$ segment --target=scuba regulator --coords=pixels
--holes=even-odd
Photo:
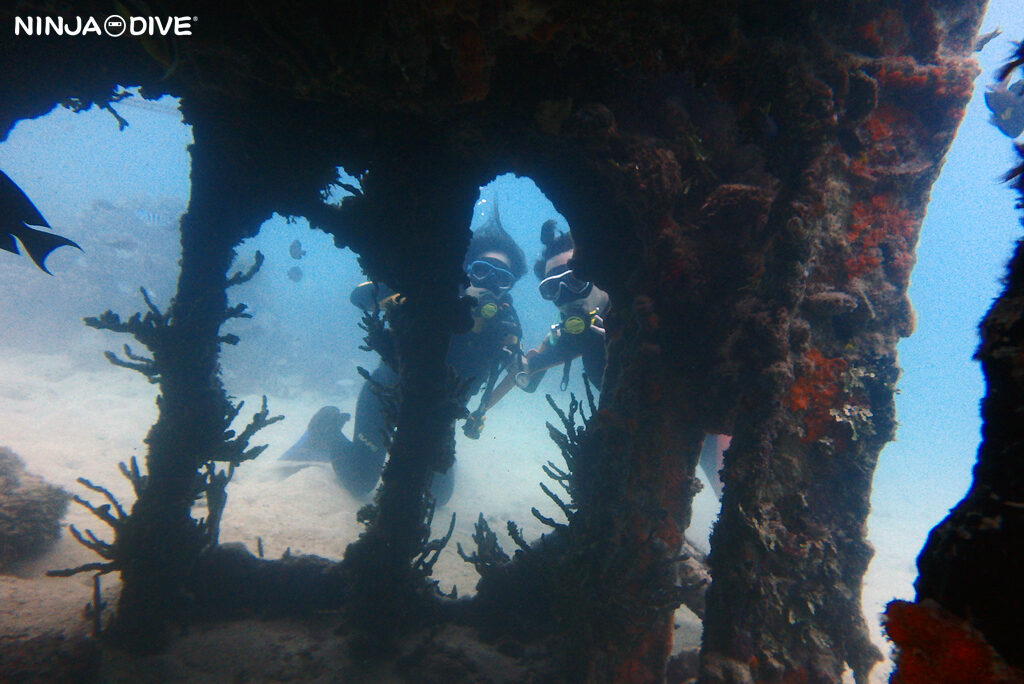
[[[593,325],[594,320],[598,313],[597,309],[587,312],[580,308],[571,311],[564,316],[560,324],[556,327],[568,334],[573,335],[578,335],[587,331]]]
[[[473,310],[473,317],[488,321],[497,316],[500,310],[500,306],[496,297],[490,291],[485,291],[480,295],[476,296],[477,303]]]

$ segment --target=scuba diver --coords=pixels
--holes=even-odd
[[[539,280],[538,290],[542,298],[552,302],[559,310],[559,319],[538,347],[527,352],[518,360],[518,371],[509,373],[495,390],[491,398],[492,405],[507,393],[514,384],[529,392],[534,391],[548,369],[558,365],[563,365],[561,387],[564,391],[568,383],[572,360],[582,358],[584,370],[595,385],[600,388],[605,366],[605,332],[603,318],[609,307],[609,295],[591,282],[578,279],[568,265],[574,253],[574,245],[570,232],[556,232],[556,223],[549,219],[541,228],[541,241],[544,247],[541,257],[534,265],[534,271]]]
[[[510,366],[508,373],[490,395],[487,408],[494,406],[514,385],[528,392],[534,392],[547,370],[560,364],[564,367],[560,387],[564,391],[568,384],[572,361],[581,357],[588,378],[594,381],[598,389],[602,389],[606,355],[604,318],[610,309],[609,295],[589,281],[583,281],[575,276],[570,263],[574,253],[574,243],[570,232],[556,232],[556,223],[549,219],[542,226],[540,239],[544,247],[541,257],[534,265],[534,271],[539,280],[538,290],[542,298],[552,302],[559,310],[559,320],[537,348],[529,350]],[[722,465],[722,455],[729,445],[730,436],[709,434],[705,436],[700,455],[700,463],[717,497],[721,496],[722,484],[718,473]]]
[[[521,328],[509,291],[527,269],[525,256],[513,239],[503,228],[496,208],[490,220],[473,235],[464,263],[469,285],[463,293],[477,300],[473,310],[474,326],[468,333],[452,336],[446,360],[463,382],[468,382],[467,395],[471,397],[484,388],[480,407],[470,415],[464,430],[477,436],[495,383],[507,364],[519,355]],[[399,379],[394,369],[382,361],[361,389],[357,399],[352,441],[340,434],[340,429],[333,430],[335,447],[320,456],[319,461],[329,459],[340,482],[354,495],[360,496],[372,491],[378,481],[394,427],[379,393],[378,386],[389,387],[396,385]],[[400,295],[379,284],[368,282],[357,287],[350,297],[351,302],[366,311],[385,310]],[[454,488],[454,466],[445,473],[434,477],[431,490],[437,505],[446,504]],[[305,434],[282,458],[286,458],[308,438]]]

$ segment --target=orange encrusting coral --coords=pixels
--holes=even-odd
[[[829,411],[836,405],[842,390],[841,374],[849,367],[843,358],[827,358],[817,349],[813,348],[805,355],[810,368],[797,377],[788,391],[786,403],[791,410],[803,414],[805,432],[801,438],[806,444],[827,436],[837,422]]]
[[[881,264],[884,255],[888,274],[897,284],[906,285],[913,261],[912,252],[916,239],[919,222],[905,209],[899,206],[891,195],[879,194],[867,201],[855,202],[851,208],[846,237],[851,253],[844,261],[847,276],[852,279],[863,275],[875,269]]]
[[[969,99],[971,92],[970,85],[972,81],[963,79],[958,69],[952,69],[947,65],[923,65],[907,57],[887,59],[875,72],[874,77],[888,92],[897,94],[901,97],[917,99],[926,95],[929,102],[951,97],[961,100]]]
[[[1009,684],[1024,681],[1020,672],[1008,666],[978,631],[934,602],[911,603],[906,601],[894,600],[887,605],[884,621],[885,631],[898,650],[896,657],[896,669],[891,680],[895,684]]]

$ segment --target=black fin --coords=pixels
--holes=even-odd
[[[62,246],[71,246],[82,250],[74,241],[59,235],[38,230],[23,224],[21,228],[14,234],[22,244],[27,254],[40,269],[47,273],[52,275],[45,265],[45,260],[52,251]]]
[[[40,269],[50,274],[45,265],[45,259],[55,249],[62,246],[71,246],[81,249],[75,242],[62,236],[38,230],[30,226],[51,227],[22,189],[2,171],[0,171],[0,249],[16,254],[20,254],[16,240],[21,242],[27,254]]]

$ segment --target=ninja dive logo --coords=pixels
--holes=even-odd
[[[148,17],[136,16],[126,17],[114,14],[109,16],[101,22],[92,16],[84,18],[79,16],[69,19],[47,16],[14,17],[14,34],[30,36],[55,35],[81,36],[90,35],[118,37],[125,35],[136,36],[192,36],[192,26],[199,18],[186,16],[170,17]]]

